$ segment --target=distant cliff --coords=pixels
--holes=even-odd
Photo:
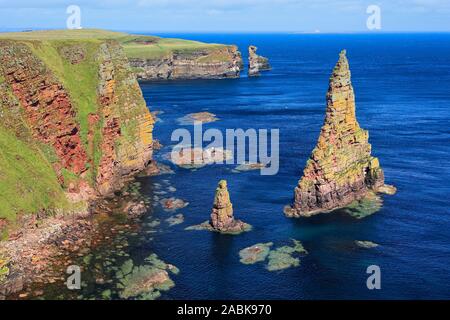
[[[248,75],[251,76],[260,76],[261,71],[267,71],[271,69],[268,58],[261,56],[260,56],[256,53],[258,49],[257,47],[253,46],[249,46],[249,56]]]
[[[0,188],[0,220],[13,221],[16,215],[69,210],[86,206],[88,201],[109,194],[122,187],[125,181],[148,165],[152,158],[152,142],[153,119],[147,107],[138,84],[119,41],[105,39],[105,34],[98,35],[89,31],[51,31],[0,35],[0,174],[2,181]]]
[[[243,64],[241,55],[236,46],[229,46],[213,44],[207,44],[194,41],[141,36],[137,37],[130,36],[128,39],[122,42],[133,69],[139,79],[144,81],[159,80],[202,79],[214,79],[235,78],[239,77]]]
[[[287,215],[293,217],[308,216],[346,206],[357,200],[361,199],[370,193],[382,191],[394,192],[392,187],[384,185],[384,173],[379,164],[379,160],[371,155],[372,148],[368,141],[369,136],[368,132],[360,127],[356,119],[355,106],[355,99],[346,52],[342,51],[330,78],[327,99],[326,117],[317,144],[310,157],[303,172],[303,176],[295,190],[293,205],[285,210]]]

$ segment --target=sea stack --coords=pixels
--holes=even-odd
[[[343,50],[330,78],[329,87],[326,98],[327,102],[326,117],[317,144],[310,157],[303,172],[303,176],[295,190],[293,205],[285,209],[286,215],[292,217],[306,217],[344,207],[357,200],[364,198],[369,193],[377,192],[394,191],[394,187],[384,185],[384,173],[379,164],[379,160],[371,155],[371,146],[368,141],[369,136],[368,132],[360,127],[356,119],[354,91],[351,82],[351,75],[345,49]]]
[[[257,48],[256,46],[249,46],[249,68],[248,72],[249,76],[260,76],[260,72],[262,71],[266,71],[271,69],[271,67],[267,58],[260,56],[256,54]]]
[[[247,230],[251,227],[249,225],[239,220],[234,219],[233,211],[233,207],[231,202],[229,193],[227,187],[227,180],[221,180],[218,185],[216,191],[211,215],[211,219],[210,223],[213,229],[216,231],[224,233],[239,233]]]

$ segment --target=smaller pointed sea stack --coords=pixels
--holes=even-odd
[[[267,58],[260,56],[256,54],[257,48],[258,47],[253,46],[249,46],[249,70],[248,72],[249,76],[259,76],[261,71],[266,71],[271,69],[271,67]]]
[[[221,180],[218,185],[215,195],[213,207],[211,215],[211,219],[210,223],[214,230],[225,233],[239,233],[248,230],[250,226],[242,221],[234,219],[233,211],[233,207],[231,202],[229,193],[227,187],[227,180]]]
[[[347,206],[354,201],[362,199],[371,192],[383,192],[387,189],[394,191],[394,187],[384,185],[384,174],[377,158],[371,156],[371,146],[368,141],[368,132],[360,127],[357,121],[355,113],[355,101],[348,61],[345,49],[341,54],[330,79],[327,100],[326,117],[316,147],[306,165],[303,176],[295,190],[293,205],[285,209],[286,215],[292,217],[309,216]]]

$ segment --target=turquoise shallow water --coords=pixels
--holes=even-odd
[[[258,45],[260,54],[270,58],[273,69],[259,78],[212,81],[197,81],[141,84],[144,96],[151,110],[163,111],[153,133],[166,147],[155,155],[158,161],[168,164],[164,157],[172,144],[169,137],[175,128],[193,128],[178,124],[177,119],[193,112],[208,111],[216,114],[221,121],[205,125],[205,128],[280,129],[280,172],[274,176],[261,176],[258,171],[232,173],[234,166],[216,165],[193,171],[172,167],[176,174],[139,179],[142,193],[149,198],[174,196],[189,202],[189,206],[179,211],[185,218],[185,223],[170,227],[165,220],[174,215],[155,205],[141,221],[131,226],[132,231],[122,228],[116,238],[93,250],[91,259],[77,258],[85,261],[82,292],[73,293],[54,285],[46,287],[44,297],[71,298],[100,298],[105,289],[113,289],[112,297],[117,298],[114,292],[118,280],[106,275],[104,284],[95,283],[95,270],[108,260],[109,268],[118,266],[131,257],[137,265],[152,253],[156,253],[161,259],[178,267],[181,273],[172,276],[176,286],[162,295],[162,299],[423,299],[450,298],[450,200],[448,196],[450,189],[450,34],[328,35],[260,35],[178,34],[173,36],[211,42],[237,44],[243,51],[250,44]],[[339,51],[347,48],[357,100],[357,115],[361,126],[369,131],[374,154],[380,159],[388,183],[398,187],[397,196],[383,197],[384,203],[380,212],[358,221],[340,211],[306,220],[286,219],[282,207],[291,202],[294,188],[317,139],[324,117],[326,92],[331,71],[337,60]],[[227,179],[236,216],[253,225],[253,231],[237,236],[226,236],[208,232],[183,230],[188,226],[208,220],[217,183],[221,179]],[[238,254],[241,249],[260,242],[273,242],[276,247],[289,243],[290,239],[301,240],[309,254],[301,258],[300,266],[277,272],[268,272],[264,264],[246,265],[240,263]],[[366,288],[366,268],[373,264],[381,267],[381,290],[371,291]],[[377,248],[363,249],[356,246],[354,240],[367,240],[380,244]],[[168,185],[177,189],[168,193]]]

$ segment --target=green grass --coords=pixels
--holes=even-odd
[[[96,39],[99,40],[116,40],[123,46],[128,58],[155,59],[160,59],[166,57],[175,52],[188,54],[197,51],[208,51],[226,47],[225,45],[217,44],[212,44],[189,40],[170,38],[162,38],[154,36],[136,35],[132,35],[125,33],[94,29],[82,29],[80,30],[51,30],[26,32],[0,33],[0,39],[5,39],[31,41],[35,41],[90,40]],[[206,59],[204,62],[222,61],[227,58],[219,55],[214,55]]]
[[[11,132],[0,125],[0,181],[0,218],[5,218],[10,221],[14,221],[17,213],[35,213],[43,209],[66,208],[70,206],[57,179],[56,175],[51,165],[42,154],[38,148],[20,140]]]
[[[146,44],[138,42],[128,41],[121,42],[128,58],[154,59],[158,59],[170,56],[174,52],[187,54],[196,51],[206,51],[225,47],[223,45],[215,44],[208,44],[200,42],[188,40],[167,38],[160,38],[159,40],[150,44]]]
[[[81,29],[79,30],[49,30],[26,32],[22,32],[0,33],[0,39],[21,40],[35,40],[39,41],[52,40],[75,40],[98,39],[112,39],[123,38],[129,35],[125,33],[109,31],[97,29]]]

